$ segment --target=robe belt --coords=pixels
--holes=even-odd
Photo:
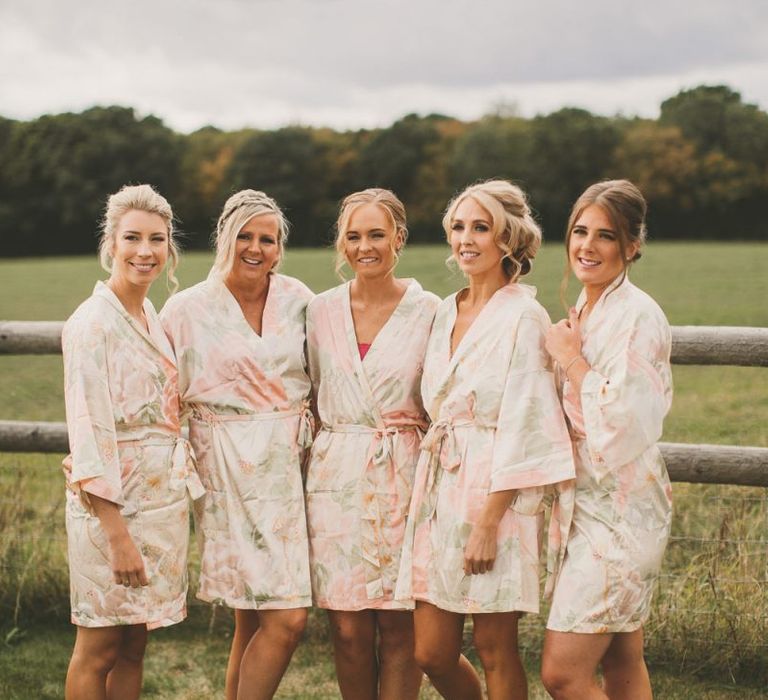
[[[198,476],[194,454],[189,441],[181,436],[161,433],[151,433],[141,438],[120,438],[118,433],[117,441],[118,445],[125,445],[134,444],[138,446],[167,446],[171,448],[171,467],[169,477],[169,485],[172,490],[186,490],[194,501],[205,494],[205,490]],[[122,515],[130,515],[138,510],[127,503],[122,510]]]
[[[385,546],[381,529],[383,521],[376,486],[387,478],[386,470],[390,464],[394,465],[400,433],[416,431],[419,436],[423,432],[424,424],[416,423],[385,424],[379,427],[354,424],[345,424],[323,425],[322,429],[330,433],[362,434],[371,436],[371,442],[366,457],[366,467],[363,481],[361,531],[362,544],[361,551],[366,579],[366,593],[369,600],[381,599],[385,594],[383,575]]]
[[[197,421],[204,422],[211,426],[226,422],[243,422],[276,420],[293,417],[298,417],[299,421],[297,443],[303,449],[311,448],[314,431],[314,418],[307,400],[295,407],[283,410],[257,413],[235,414],[217,414],[204,404],[195,404],[192,409],[192,418]]]
[[[420,445],[421,450],[429,453],[429,458],[424,495],[424,503],[422,508],[426,508],[427,517],[430,521],[435,514],[437,503],[437,492],[440,481],[440,476],[443,471],[454,472],[460,468],[463,458],[459,451],[454,430],[456,428],[470,427],[482,430],[496,430],[496,424],[482,424],[470,419],[441,419],[431,424]]]

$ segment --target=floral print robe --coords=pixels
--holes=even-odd
[[[297,279],[272,273],[264,310],[261,337],[250,327],[238,303],[222,281],[212,277],[170,298],[160,315],[179,362],[179,386],[185,414],[189,414],[190,436],[206,494],[196,505],[195,513],[202,558],[198,598],[238,609],[281,609],[311,606],[307,534],[301,468],[305,450],[311,442],[312,425],[308,405],[311,384],[305,368],[305,308],[313,293]]]
[[[557,493],[567,500],[574,474],[572,450],[544,340],[550,321],[544,309],[536,302],[534,288],[511,282],[495,292],[465,334],[451,358],[451,337],[457,315],[456,294],[447,297],[438,308],[427,350],[422,383],[422,399],[433,424],[422,442],[396,598],[413,596],[450,612],[471,613],[518,611],[537,612],[539,603],[539,562],[542,540],[544,503]],[[497,555],[492,571],[483,574],[464,575],[464,550],[470,533],[490,492],[517,490],[513,503],[498,524]],[[551,529],[553,549],[557,553],[561,524],[556,516]]]
[[[564,406],[574,442],[577,474],[574,516],[564,562],[557,578],[548,628],[559,631],[586,633],[632,632],[642,626],[648,617],[653,589],[659,573],[671,525],[671,490],[666,468],[656,443],[661,437],[663,420],[671,405],[672,385],[670,362],[671,334],[666,318],[654,300],[627,280],[617,280],[605,291],[581,327],[583,344],[582,353],[592,369],[585,376],[579,396],[566,379],[563,386]],[[576,308],[582,309],[586,301],[583,291]]]
[[[393,597],[419,445],[427,424],[420,394],[422,364],[430,329],[439,299],[411,279],[403,297],[373,342],[364,359],[360,358],[351,310],[349,282],[318,296],[310,303],[307,315],[307,335],[310,370],[322,426],[313,444],[306,485],[313,592],[317,606],[336,610],[395,609],[413,608],[412,600],[397,602]]]
[[[189,523],[187,492],[199,497],[203,491],[194,469],[187,442],[180,437],[177,373],[173,353],[150,301],[143,302],[149,333],[129,315],[115,294],[104,283],[98,282],[91,297],[81,304],[65,325],[62,338],[65,373],[65,400],[71,454],[63,461],[68,487],[66,510],[72,622],[85,628],[145,623],[149,629],[178,623],[186,616],[187,562]],[[135,589],[114,583],[106,535],[90,504],[91,494],[116,503],[143,558],[149,585]]]

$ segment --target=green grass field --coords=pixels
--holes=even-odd
[[[768,698],[768,541],[768,490],[679,484],[675,486],[676,511],[673,536],[647,636],[648,656],[658,698]],[[63,541],[63,478],[59,471],[60,455],[0,455],[0,640],[0,698],[60,698],[73,632],[66,622],[68,606]],[[652,243],[632,274],[632,280],[656,297],[673,325],[729,325],[768,326],[768,245]],[[665,429],[664,440],[768,446],[768,386],[763,368],[674,367],[675,401]],[[208,698],[220,693],[231,625],[228,615],[219,610],[212,624],[208,607],[194,604],[190,622],[152,635],[144,693],[150,698]],[[64,320],[90,292],[96,279],[104,277],[93,257],[0,261],[0,320]],[[1,419],[64,420],[61,357],[0,357]],[[285,679],[279,698],[337,698],[323,617],[314,614],[307,637]],[[416,277],[427,288],[443,296],[462,285],[462,279],[444,266],[448,247],[432,246],[407,249],[398,273]],[[558,294],[564,255],[559,247],[544,247],[529,278],[554,321],[563,316]],[[335,284],[331,251],[290,250],[283,271],[300,278],[317,292]],[[524,619],[521,637],[531,678],[531,698],[546,697],[535,679],[543,616]],[[184,257],[178,275],[183,288],[205,278],[212,256],[195,252]],[[159,308],[166,295],[158,283],[152,297]],[[428,689],[423,697],[437,697]]]

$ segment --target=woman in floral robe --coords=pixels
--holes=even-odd
[[[346,263],[355,271],[355,279],[314,298],[306,312],[309,364],[321,425],[313,446],[306,487],[314,602],[329,612],[338,680],[343,697],[358,700],[377,697],[404,700],[417,697],[422,675],[413,658],[412,600],[394,601],[394,591],[419,445],[427,425],[419,391],[423,358],[437,300],[414,280],[395,279],[394,268],[406,235],[405,208],[391,191],[371,189],[349,195],[342,204],[337,229],[338,263]]]
[[[227,699],[272,697],[300,639],[311,602],[307,536],[301,465],[313,431],[309,406],[310,383],[304,355],[306,306],[313,294],[302,282],[275,272],[283,254],[287,225],[277,204],[263,193],[246,189],[229,198],[217,225],[216,260],[207,280],[172,297],[160,314],[179,361],[179,383],[184,412],[189,415],[190,433],[206,495],[196,505],[196,521],[201,549],[200,599],[234,608],[236,625],[226,677]]]
[[[172,237],[172,211],[166,200],[147,185],[126,187],[109,198],[100,249],[103,266],[112,273],[68,319],[63,334],[66,409],[71,453],[64,462],[68,488],[66,514],[70,577],[72,622],[79,627],[66,682],[66,698],[104,697],[118,687],[124,698],[139,698],[147,630],[183,621],[186,614],[188,524],[188,492],[200,497],[202,489],[191,462],[188,444],[180,436],[177,372],[171,348],[146,293],[171,256],[168,277],[172,280],[178,255]]]
[[[574,442],[577,476],[573,521],[562,568],[557,574],[544,651],[542,672],[545,684],[555,698],[651,698],[651,689],[644,661],[642,627],[649,615],[651,598],[670,531],[671,493],[667,472],[656,443],[661,436],[663,420],[670,407],[672,395],[670,363],[671,334],[665,316],[654,300],[627,280],[627,269],[639,256],[645,236],[645,202],[640,192],[629,181],[608,181],[589,187],[573,207],[565,241],[571,269],[584,287],[575,308],[550,331],[546,344],[560,367],[564,405]],[[598,664],[602,664],[605,687],[600,689],[594,677]]]
[[[489,698],[526,698],[526,677],[517,652],[517,624],[521,612],[538,612],[539,558],[542,540],[544,503],[557,491],[567,499],[574,470],[571,447],[544,341],[550,319],[535,299],[535,290],[517,282],[528,271],[542,239],[521,190],[506,181],[491,181],[470,187],[450,202],[443,223],[456,262],[469,280],[469,287],[445,299],[438,309],[427,348],[422,385],[424,404],[432,423],[424,439],[414,487],[397,596],[416,598],[416,659],[445,698],[481,698],[479,676],[461,653],[464,616],[473,614],[475,645],[485,672]],[[557,544],[559,521],[555,517],[552,538]]]

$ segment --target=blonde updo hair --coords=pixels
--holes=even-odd
[[[457,207],[467,198],[472,198],[487,211],[491,218],[491,225],[495,243],[504,253],[501,263],[504,274],[513,282],[532,270],[532,262],[542,243],[541,230],[532,215],[525,193],[517,186],[506,180],[490,180],[469,186],[449,202],[442,220],[442,224],[449,244],[451,239],[451,228]]]
[[[142,211],[160,216],[165,223],[167,229],[169,260],[166,266],[167,286],[172,295],[178,288],[179,284],[174,274],[178,264],[180,255],[178,246],[174,237],[173,212],[167,200],[148,184],[123,186],[117,193],[109,195],[101,225],[102,231],[99,244],[99,258],[102,268],[111,274],[112,270],[112,253],[115,244],[118,227],[124,215],[133,210]]]
[[[623,283],[631,264],[641,258],[641,248],[645,243],[647,236],[646,218],[647,210],[646,200],[638,188],[628,179],[602,181],[592,185],[586,189],[573,205],[568,222],[565,236],[566,264],[560,291],[561,300],[568,309],[566,294],[570,273],[569,247],[573,228],[585,209],[593,204],[603,209],[612,223],[619,247],[623,266],[622,277],[619,284]],[[634,243],[636,250],[632,257],[628,259],[628,250]]]
[[[390,190],[381,188],[369,188],[349,195],[342,200],[336,225],[335,247],[336,251],[335,272],[341,280],[345,280],[342,270],[347,261],[345,254],[345,238],[352,215],[358,207],[368,204],[375,204],[383,209],[391,221],[395,234],[392,238],[392,248],[395,258],[394,269],[407,239],[408,233],[405,207],[399,198]],[[400,233],[402,242],[398,248],[394,242],[398,233]]]
[[[250,189],[246,189],[233,194],[226,202],[218,220],[213,239],[216,255],[210,274],[223,279],[229,274],[234,263],[237,237],[241,230],[254,216],[273,215],[278,219],[278,258],[272,270],[277,271],[283,259],[289,226],[288,222],[276,201],[263,192]]]

